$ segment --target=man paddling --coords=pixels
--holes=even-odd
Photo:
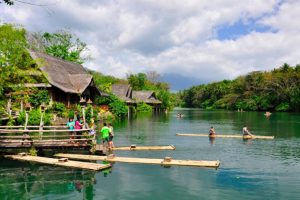
[[[246,125],[245,128],[244,126],[242,132],[243,130],[243,137],[246,138],[252,138],[253,136],[248,129]]]
[[[211,127],[209,131],[209,137],[215,137],[216,132],[215,131],[214,127]]]

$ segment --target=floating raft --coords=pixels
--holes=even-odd
[[[114,147],[113,150],[129,150],[133,151],[138,150],[175,150],[175,146],[171,145],[165,146],[140,146],[133,145],[129,146],[119,147]]]
[[[151,164],[156,164],[166,166],[176,165],[177,166],[184,166],[203,167],[218,168],[220,164],[220,161],[213,161],[183,160],[173,160],[173,159],[169,157],[165,157],[164,159],[142,158],[122,157],[118,157],[113,155],[105,156],[86,155],[78,154],[68,154],[58,153],[60,154],[56,154],[53,156],[60,157],[69,158],[83,160],[93,160],[98,161],[98,160],[102,161],[113,162],[123,162],[130,163]]]
[[[98,171],[107,168],[111,167],[111,165],[109,164],[87,163],[89,162],[72,161],[67,159],[59,159],[42,157],[34,156],[24,155],[20,154],[22,155],[6,155],[3,157],[15,160],[23,161],[27,161],[40,163],[52,165],[56,166],[60,166],[67,167],[84,169]]]
[[[274,139],[274,136],[261,136],[255,135],[251,136],[235,135],[223,135],[215,134],[217,135],[213,135],[215,136],[210,138],[212,138],[216,137],[223,138],[235,138],[252,139]],[[187,136],[204,137],[209,137],[209,135],[207,134],[196,134],[180,133],[175,134],[178,136]]]

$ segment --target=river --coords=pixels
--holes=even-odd
[[[170,155],[173,159],[220,160],[221,164],[219,169],[184,167],[174,167],[166,168],[154,165],[115,163],[111,169],[96,173],[88,171],[71,169],[6,160],[0,160],[0,199],[96,199],[140,199],[144,200],[161,199],[176,199],[180,200],[189,199],[227,200],[242,199],[270,199],[274,200],[285,199],[300,199],[300,113],[273,113],[268,120],[261,112],[208,111],[195,109],[177,109],[165,115],[146,115],[131,119],[114,122],[115,138],[115,145],[119,146],[132,144],[141,145],[176,145],[176,151],[133,151],[129,152],[119,151],[114,153],[119,156],[124,156],[154,158],[163,158]],[[262,135],[275,135],[275,140],[246,140],[231,138],[216,138],[213,142],[205,137],[183,137],[175,136],[176,133],[207,133],[210,126],[214,126],[218,134],[241,134],[241,129],[245,124],[253,134]],[[183,113],[183,118],[175,118],[178,112]]]

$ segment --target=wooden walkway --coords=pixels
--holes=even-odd
[[[60,159],[50,158],[34,156],[24,155],[26,156],[20,155],[6,155],[5,158],[22,161],[26,161],[35,162],[39,163],[52,165],[57,166],[67,167],[83,169],[98,171],[104,169],[111,167],[111,165],[109,164],[105,164],[91,163],[87,162],[73,161],[69,160],[65,161],[64,160],[60,161]]]
[[[141,150],[175,150],[175,146],[171,145],[165,146],[140,146],[133,145],[126,147],[127,146],[121,147],[114,147],[113,150],[128,150],[132,151]]]
[[[220,164],[220,161],[212,161],[192,160],[174,160],[168,157],[164,159],[143,158],[122,157],[110,156],[98,156],[92,155],[72,154],[68,154],[58,153],[60,154],[56,154],[53,156],[82,160],[96,160],[111,162],[123,162],[130,163],[151,164],[156,164],[166,166],[176,165],[177,166],[184,166],[201,167],[218,168]]]
[[[217,138],[235,138],[252,139],[274,139],[274,136],[261,136],[255,135],[251,136],[235,135],[223,135],[217,134],[212,137],[212,138],[216,137]],[[188,133],[177,133],[176,136],[184,136],[201,137],[209,137],[209,135],[207,134],[198,134],[194,133],[196,134],[190,133],[192,134]]]

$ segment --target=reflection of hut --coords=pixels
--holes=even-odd
[[[49,82],[45,88],[48,90],[51,98],[51,100],[64,103],[68,106],[78,103],[81,96],[88,98],[94,101],[96,96],[99,95],[101,96],[102,94],[95,86],[91,75],[86,71],[82,65],[72,62],[63,60],[59,58],[51,56],[41,53],[31,51],[30,53],[32,58],[37,60],[41,60],[40,68],[43,73]],[[39,84],[45,84],[44,82]]]
[[[160,110],[160,106],[162,102],[157,99],[155,93],[156,92],[150,91],[133,91],[132,94],[132,98],[136,101],[134,102],[139,103],[143,102],[151,106],[155,112]]]

